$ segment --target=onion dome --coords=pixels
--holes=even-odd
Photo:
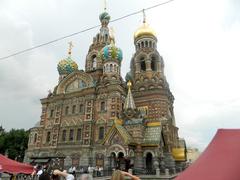
[[[126,82],[131,81],[132,81],[132,76],[131,72],[128,72],[125,77]]]
[[[135,39],[145,36],[149,36],[156,37],[156,34],[154,30],[145,22],[144,22],[142,26],[137,29],[134,34],[134,39]]]
[[[107,26],[110,20],[110,15],[105,11],[99,15],[99,18],[101,22],[101,24],[106,26],[106,24]]]
[[[122,50],[114,45],[112,42],[110,45],[106,45],[102,50],[101,52],[102,56],[102,57],[105,61],[112,60],[119,60],[117,61],[121,62],[123,58]]]
[[[65,59],[61,60],[58,64],[57,68],[59,73],[59,75],[67,75],[77,70],[78,70],[78,66],[75,61],[74,62],[71,58],[72,49],[73,45],[72,42],[67,43],[69,44],[68,57]]]
[[[58,64],[57,68],[60,75],[69,74],[73,72],[74,71],[78,70],[78,66],[75,61],[72,60],[70,56],[65,59],[61,60]]]

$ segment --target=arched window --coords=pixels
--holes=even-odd
[[[144,42],[142,40],[141,44],[141,48],[144,48]]]
[[[100,106],[100,110],[103,111],[105,111],[105,103],[106,102],[102,101]]]
[[[146,71],[146,66],[144,57],[143,56],[140,60],[141,69],[142,71]]]
[[[68,115],[69,111],[69,107],[67,106],[65,109],[65,115]]]
[[[51,132],[47,132],[46,141],[46,142],[50,142],[51,134]]]
[[[113,68],[113,66],[114,65],[110,64],[110,72],[112,72]]]
[[[54,113],[54,110],[51,110],[50,113],[50,117],[53,117]]]
[[[76,110],[76,105],[73,105],[72,110],[72,114],[75,114]]]
[[[35,133],[34,136],[34,143],[36,143],[37,139],[37,133]]]
[[[152,48],[152,41],[149,42],[149,47]]]
[[[157,58],[153,57],[151,59],[151,67],[152,71],[156,71],[157,70],[156,67],[156,59]]]
[[[84,108],[83,104],[80,104],[79,107],[79,112],[82,113],[84,112]]]
[[[73,141],[74,134],[74,130],[72,129],[70,129],[69,137],[69,141]]]
[[[145,47],[148,47],[148,41],[145,41]]]
[[[153,48],[155,48],[155,43],[153,43]]]
[[[92,61],[93,67],[92,65],[94,71],[97,67],[97,59],[96,55],[93,55],[92,57]]]
[[[82,136],[82,129],[78,129],[77,132],[77,136],[76,140],[79,141],[81,140]]]
[[[137,47],[138,45],[138,49],[140,49],[140,43],[138,43]]]
[[[104,137],[104,127],[100,127],[99,130],[99,140],[103,139]]]
[[[63,130],[62,133],[62,141],[66,141],[66,130]]]

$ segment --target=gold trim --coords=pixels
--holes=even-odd
[[[172,148],[172,152],[173,158],[177,161],[186,161],[185,150],[185,148]]]
[[[147,125],[149,127],[153,127],[160,126],[162,124],[159,122],[148,122]]]

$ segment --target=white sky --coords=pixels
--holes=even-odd
[[[165,73],[175,100],[174,104],[176,120],[180,136],[185,138],[188,146],[199,147],[202,151],[211,140],[218,128],[240,128],[240,110],[240,84],[238,80],[240,76],[239,66],[240,54],[240,0],[176,0],[168,4],[146,12],[148,23],[155,29],[158,39],[158,49],[165,61]],[[18,128],[31,128],[40,119],[41,105],[39,99],[45,97],[49,89],[53,89],[58,81],[57,63],[67,55],[68,42],[73,40],[74,46],[72,57],[77,61],[80,69],[85,69],[85,58],[93,37],[99,30],[95,29],[90,31],[58,42],[15,57],[0,61],[0,123],[5,129]],[[0,0],[0,58],[16,52],[84,29],[99,24],[98,16],[103,11],[103,0],[33,0]],[[122,65],[122,76],[124,77],[129,68],[130,59],[134,52],[133,37],[134,31],[141,25],[142,15],[141,14],[110,24],[114,28],[117,45],[123,50],[124,58]],[[138,10],[163,2],[163,0],[124,0],[120,1],[108,0],[107,6],[110,16],[114,19]]]

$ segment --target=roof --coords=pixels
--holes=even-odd
[[[173,159],[174,157],[175,161],[186,161],[186,157],[185,148],[173,148],[172,151]]]
[[[143,144],[160,144],[161,138],[161,126],[148,126],[147,128],[146,126],[143,142]]]
[[[118,122],[121,120],[115,120],[114,123],[107,133],[102,143],[103,144],[109,139],[113,137],[112,135],[117,131],[123,139],[126,144],[129,144],[134,142],[132,137],[128,132],[122,125],[122,124]]]
[[[214,137],[211,142],[206,149],[195,162],[177,177],[176,180],[204,180],[202,179],[209,180],[227,180],[225,179],[234,180],[239,180],[240,174],[239,168],[240,166],[240,140],[239,142],[240,136],[240,129],[219,129]]]
[[[27,174],[31,174],[33,171],[33,166],[32,166],[28,164],[18,162],[8,158],[1,154],[0,155],[0,172],[2,172],[14,174],[20,174],[18,173]]]

